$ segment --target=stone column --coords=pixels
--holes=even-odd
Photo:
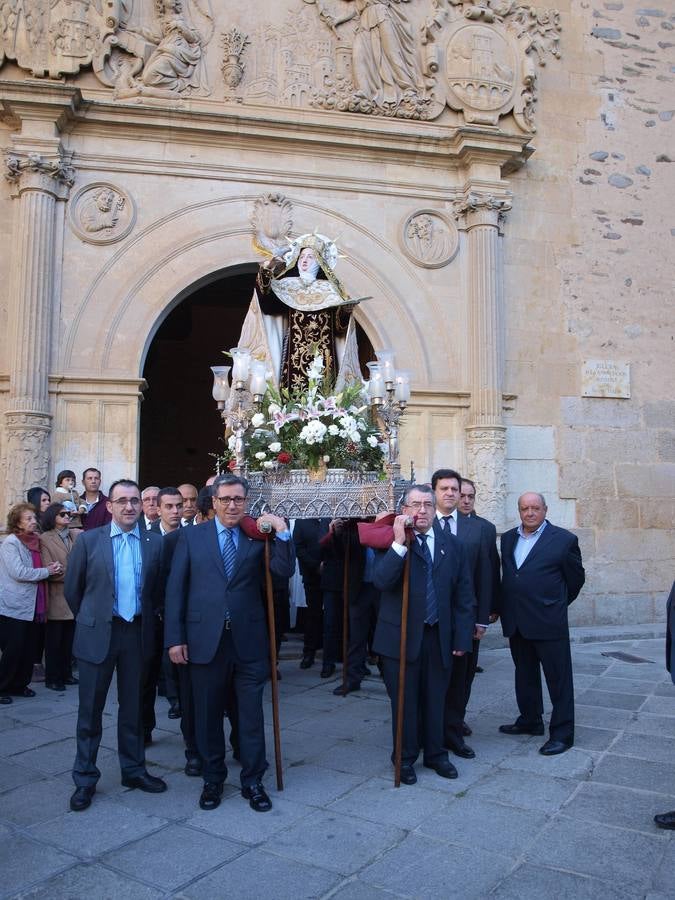
[[[467,232],[469,310],[471,402],[466,438],[469,477],[476,482],[479,511],[500,527],[504,525],[506,490],[506,431],[502,415],[503,393],[503,275],[500,241],[500,233],[503,217],[511,205],[508,199],[473,192],[455,206],[460,228]]]
[[[14,230],[14,256],[9,329],[11,353],[10,382],[6,422],[5,504],[9,505],[25,498],[25,491],[36,484],[47,486],[50,452],[51,415],[49,405],[48,378],[50,370],[51,332],[54,268],[54,255],[57,201],[66,199],[74,180],[74,172],[61,152],[47,156],[34,153],[10,153],[6,157],[6,177],[12,186],[12,194],[18,204]]]

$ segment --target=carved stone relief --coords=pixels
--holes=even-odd
[[[83,187],[73,196],[69,210],[69,221],[74,232],[81,240],[95,244],[108,244],[121,240],[129,234],[135,224],[136,214],[135,205],[131,197],[119,188],[104,182],[96,182]]]
[[[245,69],[242,59],[245,48],[250,42],[247,35],[241,32],[234,26],[220,36],[223,49],[223,60],[221,68],[226,89],[226,96],[234,91],[240,84],[244,75]]]
[[[262,252],[269,255],[274,255],[281,249],[287,246],[292,240],[291,235],[293,224],[293,208],[290,200],[278,193],[263,195],[255,201],[251,224],[254,230],[254,245]]]
[[[441,213],[432,209],[423,209],[412,213],[404,222],[401,232],[401,245],[406,255],[417,265],[424,268],[439,268],[448,264],[456,255],[459,244],[458,232],[454,223]]]
[[[60,152],[52,157],[45,157],[38,153],[30,153],[26,154],[10,151],[5,154],[5,177],[9,183],[14,196],[18,196],[20,192],[28,187],[41,189],[54,195],[59,199],[66,199],[75,179],[75,170],[71,165],[71,154]]]
[[[258,25],[231,23],[223,3],[215,8],[227,30],[220,33],[223,52],[221,67],[227,101],[264,103],[421,120],[437,119],[447,105],[463,114],[466,123],[496,125],[501,117],[512,112],[520,129],[533,132],[537,97],[536,66],[560,55],[560,17],[557,11],[518,5],[517,0],[294,0],[296,8],[284,14],[275,3],[264,17],[251,7]],[[121,99],[146,96],[170,99],[211,94],[206,72],[206,53],[215,29],[212,0],[0,0],[0,66],[6,57],[39,76],[60,77],[91,65],[97,77]]]
[[[25,492],[28,487],[39,485],[46,486],[48,482],[49,462],[49,445],[51,421],[48,416],[19,413],[6,413],[6,445],[5,449],[6,467],[6,483],[7,487],[5,501],[8,505],[25,499]]]

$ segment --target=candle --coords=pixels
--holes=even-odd
[[[384,380],[388,388],[394,383],[394,351],[390,349],[383,349],[375,352],[376,354]]]
[[[246,383],[248,380],[250,360],[250,351],[245,348],[236,347],[229,350],[233,358],[232,375],[233,383]]]
[[[231,366],[212,366],[211,370],[213,374],[214,382],[212,392],[213,399],[219,404],[224,404],[227,400],[230,392],[228,380],[228,376],[230,371]]]
[[[384,396],[385,388],[383,376],[379,362],[369,362],[367,364],[370,373],[369,394],[371,401],[381,400]]]
[[[251,360],[251,369],[250,390],[253,395],[261,396],[265,394],[266,390],[266,366],[265,361]]]
[[[410,373],[404,370],[400,370],[395,372],[395,398],[399,403],[404,404],[410,400]]]

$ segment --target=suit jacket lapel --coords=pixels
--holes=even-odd
[[[115,579],[112,541],[109,526],[100,532],[99,541],[101,545],[106,569],[108,572],[113,591],[115,591]]]
[[[553,537],[553,528],[547,521],[547,524],[520,567],[521,569],[544,548]],[[514,552],[516,545],[514,541]]]
[[[222,575],[223,579],[226,579],[224,564],[220,548],[220,544],[216,524],[216,519],[213,519],[210,524],[207,537],[207,541],[208,547],[218,570]]]
[[[232,576],[230,580],[231,582],[235,578],[241,565],[248,555],[253,539],[245,535],[243,531],[239,527],[239,538]]]

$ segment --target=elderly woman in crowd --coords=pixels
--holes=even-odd
[[[65,690],[65,686],[77,684],[77,680],[72,676],[72,646],[74,634],[74,617],[65,599],[63,583],[68,556],[76,539],[82,530],[73,526],[74,514],[59,501],[50,505],[44,513],[42,519],[43,532],[40,536],[40,545],[43,564],[59,563],[62,570],[57,574],[51,575],[48,584],[47,620],[45,642],[45,682],[48,689],[59,691]]]
[[[31,697],[36,694],[28,686],[33,671],[36,631],[36,623],[45,622],[47,601],[46,578],[62,572],[62,564],[55,562],[43,567],[40,551],[36,510],[30,503],[18,503],[10,509],[7,519],[8,535],[0,546],[0,649],[2,653],[0,660],[0,704],[12,703],[12,696]]]
[[[45,671],[42,664],[44,652],[45,636],[45,623],[36,626],[34,639],[34,665],[32,677],[32,682],[43,682],[45,678]],[[43,530],[41,521],[42,515],[51,503],[51,497],[49,491],[39,486],[30,488],[27,492],[27,502],[33,506],[36,513],[38,534]]]

